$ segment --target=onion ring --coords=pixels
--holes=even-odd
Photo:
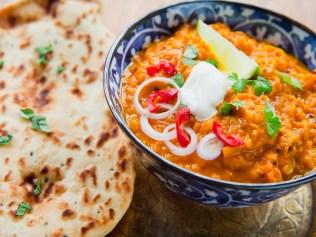
[[[175,129],[171,131],[163,132],[162,133],[157,131],[153,129],[148,120],[148,117],[141,115],[140,119],[140,123],[141,129],[147,136],[158,141],[162,141],[171,140],[176,138],[176,131]]]
[[[134,98],[133,102],[136,109],[141,115],[145,115],[147,118],[159,120],[157,119],[163,119],[174,113],[180,105],[180,94],[179,96],[180,91],[179,88],[175,82],[169,78],[159,77],[154,77],[149,79],[148,79],[141,83],[136,90],[135,95],[134,93]],[[173,107],[168,110],[164,112],[160,113],[152,113],[150,112],[146,109],[142,107],[139,101],[139,97],[140,93],[144,87],[154,82],[162,82],[167,84],[171,84],[173,86],[177,89],[178,89],[178,95],[176,103]]]
[[[173,154],[180,156],[184,156],[188,155],[192,153],[196,150],[198,141],[197,136],[193,129],[192,129],[188,127],[184,127],[184,129],[190,136],[190,142],[188,146],[184,148],[176,146],[168,140],[164,141],[166,145]],[[164,129],[165,130],[163,131],[167,133],[170,129],[175,128],[175,124],[171,124]]]
[[[222,142],[218,139],[214,133],[210,133],[202,138],[199,143],[197,147],[197,153],[201,159],[206,160],[213,160],[219,157],[222,151],[222,149],[224,146],[223,142]]]

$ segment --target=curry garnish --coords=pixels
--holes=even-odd
[[[280,118],[277,115],[272,105],[267,101],[266,100],[266,104],[264,112],[265,114],[266,126],[267,132],[272,138],[276,137],[282,127]]]
[[[236,93],[240,93],[242,92],[247,88],[245,87],[249,84],[249,80],[244,79],[240,79],[237,74],[238,73],[233,73],[229,75],[228,78],[229,79],[235,82],[233,83],[232,87],[233,89]]]
[[[211,64],[217,68],[218,68],[218,62],[214,59],[210,59],[206,60],[206,62]]]
[[[221,140],[224,144],[224,145],[232,147],[236,147],[240,146],[244,144],[244,141],[234,135],[228,134],[229,135],[224,134],[224,132],[220,123],[216,121],[214,121],[213,124],[213,131],[214,133],[220,141]]]
[[[284,73],[280,73],[279,75],[282,81],[283,82],[289,85],[290,85],[295,88],[301,90],[303,90],[303,86],[299,80],[288,74]]]
[[[176,75],[172,77],[172,79],[180,88],[184,85],[184,81],[183,77],[181,73],[177,73]]]
[[[233,111],[233,107],[237,109],[237,111],[240,107],[244,106],[244,102],[240,101],[236,101],[231,103],[227,102],[224,102],[222,107],[220,111],[222,115],[227,116],[227,115],[231,115]]]
[[[254,89],[256,96],[259,96],[263,94],[267,94],[271,93],[272,89],[272,85],[270,81],[266,80],[263,76],[257,76],[257,78],[256,79],[251,81],[251,83]]]
[[[193,66],[199,62],[196,59],[198,55],[198,51],[196,47],[192,45],[190,45],[185,49],[184,54],[184,62],[183,60],[184,64],[185,64],[189,66]]]

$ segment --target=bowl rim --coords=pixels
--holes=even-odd
[[[108,51],[105,61],[103,71],[103,88],[107,103],[116,121],[122,130],[135,145],[143,151],[144,151],[155,159],[161,162],[169,168],[176,171],[176,173],[181,173],[191,179],[196,179],[200,182],[204,183],[208,183],[211,185],[223,186],[231,188],[235,188],[253,190],[263,190],[289,188],[296,187],[310,182],[316,178],[316,173],[311,172],[311,173],[295,179],[272,183],[244,183],[213,178],[197,173],[181,167],[171,162],[152,150],[141,141],[129,128],[123,118],[121,118],[120,114],[116,109],[111,100],[111,97],[109,93],[109,84],[108,82],[109,78],[107,69],[112,61],[113,54],[117,49],[123,39],[127,35],[145,20],[154,16],[159,15],[161,11],[165,11],[169,8],[188,4],[211,3],[236,5],[251,8],[256,11],[258,10],[273,15],[291,23],[304,30],[316,38],[316,33],[308,27],[297,21],[292,19],[289,17],[279,13],[260,7],[248,4],[223,0],[220,1],[216,0],[211,1],[207,0],[198,0],[194,1],[184,1],[179,3],[168,5],[148,13],[132,23],[123,30],[112,44]]]

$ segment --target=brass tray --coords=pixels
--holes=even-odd
[[[316,236],[316,222],[313,223],[313,214],[316,210],[313,199],[313,185],[316,190],[316,183],[312,185],[308,184],[300,188],[296,191],[286,196],[275,201],[249,208],[231,209],[222,209],[205,206],[193,202],[176,195],[164,188],[155,177],[149,174],[139,163],[137,166],[137,176],[134,197],[131,206],[125,216],[109,236],[112,237],[232,237],[295,237]]]

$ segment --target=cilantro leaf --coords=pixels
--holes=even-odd
[[[31,120],[35,115],[34,111],[33,110],[29,108],[24,108],[26,109],[21,109],[20,112],[21,116],[26,119]]]
[[[244,91],[249,82],[247,81],[249,80],[244,79],[240,79],[236,81],[232,86],[232,87],[236,93],[240,93]]]
[[[46,133],[50,133],[50,130],[47,124],[46,117],[38,115],[36,115],[32,109],[28,108],[24,109],[21,109],[20,112],[21,116],[26,119],[31,121],[32,123],[32,129],[35,130],[41,131]]]
[[[2,60],[0,60],[0,69],[2,69],[4,65],[4,61]]]
[[[172,77],[172,79],[180,88],[184,85],[184,81],[183,77],[181,73],[177,73],[176,75]]]
[[[230,80],[233,80],[234,82],[232,86],[233,90],[237,93],[240,93],[244,91],[246,87],[249,83],[249,80],[243,79],[238,78],[238,77],[237,73],[233,73],[228,76],[229,81]]]
[[[212,59],[208,59],[207,61],[206,59],[206,62],[211,64],[217,68],[218,68],[218,62],[216,60]]]
[[[21,202],[18,207],[15,213],[17,217],[18,216],[20,216],[21,217],[25,215],[27,213],[25,212],[30,212],[32,209],[31,205],[25,202]]]
[[[193,66],[197,64],[199,62],[196,60],[185,57],[184,58],[184,62],[183,60],[184,64],[185,64],[189,66]]]
[[[303,86],[299,80],[293,77],[288,74],[284,73],[280,73],[279,75],[282,81],[283,82],[290,85],[295,88],[301,90],[303,90]]]
[[[195,46],[191,45],[190,45],[185,49],[184,56],[183,54],[184,58],[183,63],[189,66],[193,66],[199,62],[196,60],[194,59],[196,59],[198,55],[198,51]]]
[[[264,77],[260,76],[259,75],[256,79],[251,82],[255,92],[256,96],[261,96],[259,95],[271,93],[272,89],[272,85],[270,81],[266,80]]]
[[[57,66],[57,67],[56,71],[57,75],[61,74],[65,69],[63,66]]]
[[[232,103],[233,106],[237,109],[238,109],[244,106],[246,104],[242,101],[236,101]]]
[[[50,131],[50,130],[47,124],[46,117],[42,116],[35,116],[34,118],[33,116],[32,123],[32,129],[35,130],[41,131],[47,133],[51,132]]]
[[[13,135],[9,134],[2,136],[0,136],[0,147],[2,145],[6,145],[7,144],[13,139]]]
[[[33,193],[35,196],[39,196],[41,194],[42,190],[42,182],[39,178],[35,183],[35,187],[33,191]]]
[[[49,44],[49,45],[41,47],[39,47],[35,49],[38,54],[39,57],[37,61],[37,64],[42,65],[46,65],[48,61],[47,58],[47,56],[48,54],[53,52],[53,49],[52,44]]]
[[[237,81],[238,79],[238,74],[234,72],[235,73],[231,73],[228,77],[229,80]]]
[[[234,106],[237,110],[238,109],[243,106],[244,106],[244,102],[240,101],[236,101],[231,103],[224,102],[224,103],[220,111],[222,115],[226,116],[232,114],[232,110]]]
[[[266,125],[267,132],[272,138],[276,137],[282,127],[281,122],[278,116],[277,116],[273,107],[267,100],[266,102],[266,106],[264,111],[265,115]]]
[[[195,46],[191,45],[190,45],[185,49],[184,56],[185,58],[194,59],[198,56],[198,51]]]

